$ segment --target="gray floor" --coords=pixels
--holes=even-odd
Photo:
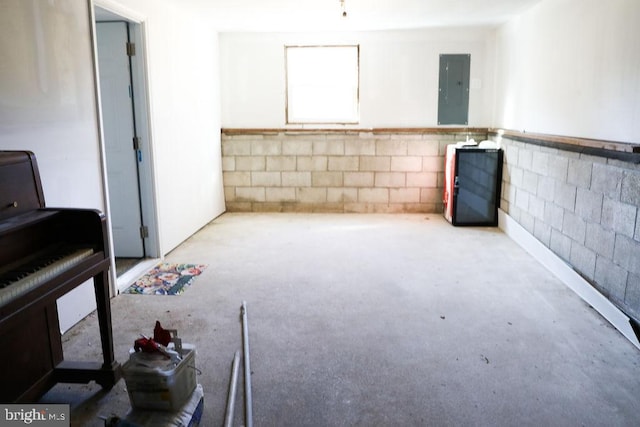
[[[235,351],[242,348],[240,305],[247,300],[250,335],[254,424],[258,426],[463,426],[468,425],[631,426],[640,424],[640,352],[602,318],[498,229],[452,227],[438,215],[262,214],[224,214],[167,256],[167,261],[208,264],[208,268],[183,295],[177,297],[121,295],[112,300],[116,356],[124,362],[135,338],[141,333],[151,334],[155,320],[179,330],[185,341],[197,345],[198,380],[205,390],[204,426],[222,426],[231,362]],[[72,403],[72,425],[103,425],[98,416],[125,415],[130,406],[123,380],[107,394],[94,385],[57,385],[42,401]],[[96,318],[91,315],[64,336],[66,357],[99,358]],[[239,384],[235,426],[243,424],[242,375]]]

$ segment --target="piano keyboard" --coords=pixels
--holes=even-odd
[[[64,250],[58,250],[53,253],[45,250],[43,255],[33,257],[28,261],[15,268],[0,274],[0,306],[6,304],[47,281],[59,274],[71,268],[86,258],[93,254],[93,250],[89,248],[67,248]]]

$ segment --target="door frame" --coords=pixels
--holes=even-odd
[[[150,93],[148,74],[148,61],[145,17],[123,6],[112,0],[89,0],[91,8],[92,43],[95,67],[97,103],[101,149],[101,164],[103,171],[103,181],[108,231],[110,242],[111,274],[112,291],[114,295],[129,286],[133,280],[162,257],[159,239],[157,204],[155,183],[153,138],[151,128]],[[96,29],[95,24],[96,20],[95,7],[103,9],[129,24],[130,38],[137,48],[135,54],[131,59],[131,74],[133,89],[135,123],[136,133],[141,142],[140,149],[142,160],[138,165],[141,209],[143,224],[148,228],[148,236],[144,240],[146,259],[129,272],[117,277],[115,266],[115,256],[113,244],[113,235],[110,222],[110,206],[108,192],[108,181],[106,173],[106,156],[101,107],[98,63],[97,58]]]

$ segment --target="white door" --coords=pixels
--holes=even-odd
[[[135,128],[129,56],[127,54],[128,31],[126,22],[102,22],[96,24],[103,127],[106,154],[107,172],[114,250],[116,257],[141,258],[145,255],[142,235],[140,230],[142,225],[140,201],[138,166],[138,151],[134,145]]]

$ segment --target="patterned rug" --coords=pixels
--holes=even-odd
[[[130,294],[159,295],[177,295],[181,294],[206,267],[206,265],[196,264],[179,264],[161,263],[148,272],[123,292]]]

